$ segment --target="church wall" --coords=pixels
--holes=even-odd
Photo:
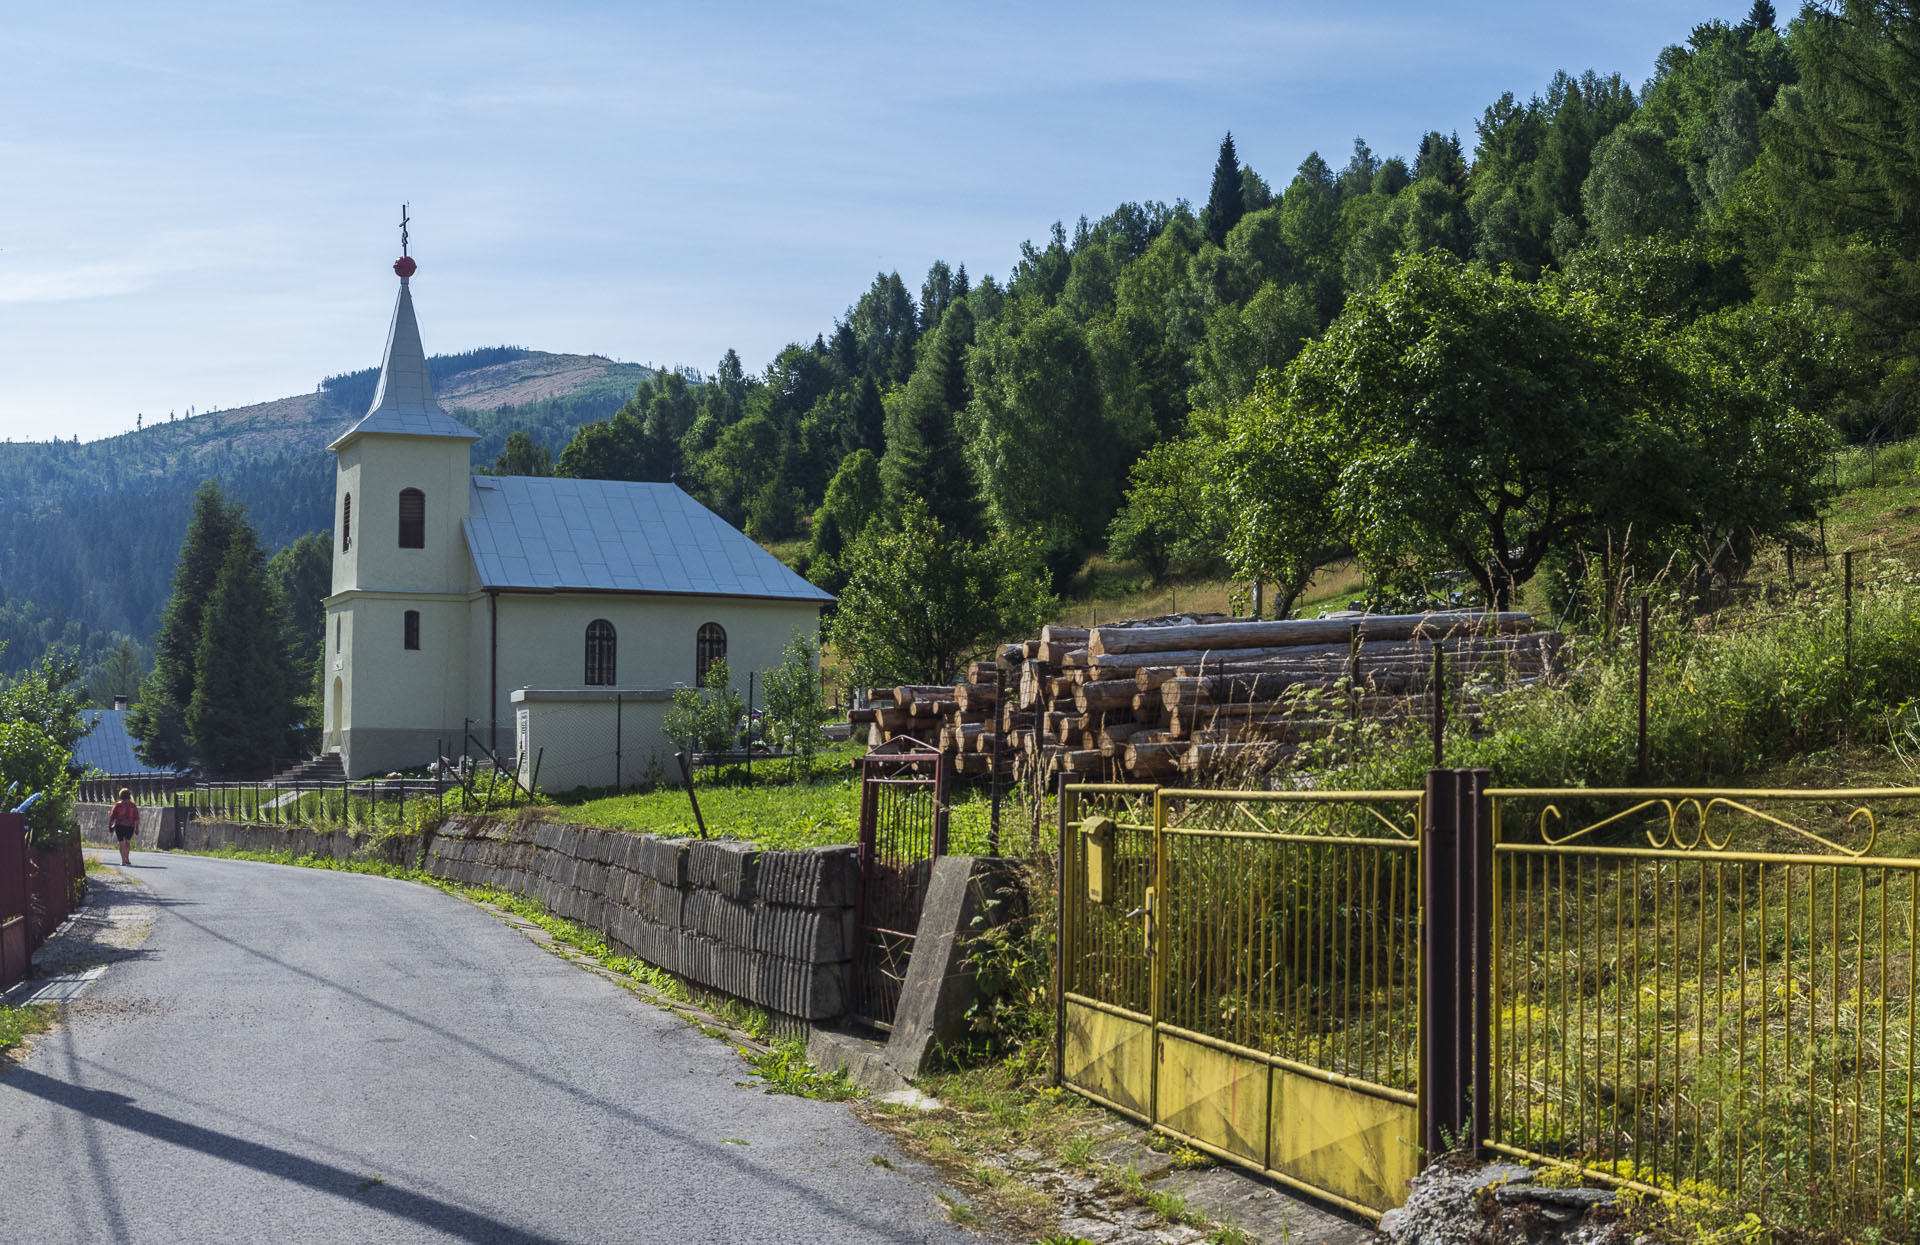
[[[465,594],[356,594],[332,608],[347,615],[346,644],[338,659],[351,707],[342,736],[343,759],[350,777],[420,766],[432,760],[441,741],[452,750],[467,710],[465,680],[470,663],[468,618],[473,606]],[[404,648],[404,613],[409,609],[420,613],[420,649]]]
[[[733,598],[627,594],[502,594],[500,598],[499,656],[502,735],[511,723],[510,692],[518,688],[577,688],[585,686],[585,634],[589,623],[601,618],[613,624],[616,634],[616,687],[632,690],[654,690],[695,683],[696,635],[704,623],[717,622],[727,631],[727,658],[736,685],[744,696],[749,670],[759,673],[778,665],[793,628],[799,627],[812,635],[818,624],[816,603]],[[478,701],[485,705],[485,653],[482,649]]]
[[[361,549],[362,494],[360,460],[360,446],[365,442],[356,442],[339,452],[336,473],[336,494],[333,506],[330,536],[333,541],[331,593],[336,594],[354,586],[357,579],[358,556]],[[342,549],[343,515],[351,498],[347,547]]]
[[[458,438],[362,434],[340,452],[335,507],[336,525],[341,508],[340,493],[350,488],[353,496],[353,548],[336,558],[334,590],[464,592],[474,587],[474,575],[460,524],[469,512],[471,442]],[[401,490],[418,487],[425,496],[425,545],[418,550],[399,547],[398,507]]]

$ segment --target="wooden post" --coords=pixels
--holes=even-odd
[[[676,752],[675,756],[680,768],[701,838],[705,840],[708,836],[699,808],[686,752]]]
[[[1649,782],[1648,725],[1648,682],[1650,649],[1649,606],[1648,599],[1643,596],[1640,601],[1638,675],[1637,784],[1643,787]]]
[[[1844,645],[1845,669],[1851,673],[1853,666],[1853,551],[1850,549],[1843,552],[1844,600]]]

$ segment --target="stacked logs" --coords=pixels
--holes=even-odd
[[[1209,779],[1241,770],[1260,773],[1293,759],[1304,746],[1372,722],[1385,729],[1422,727],[1433,713],[1434,651],[1443,654],[1445,713],[1471,721],[1484,691],[1557,675],[1565,648],[1558,632],[1535,630],[1528,614],[1451,612],[1413,615],[1336,615],[1319,619],[1256,621],[1189,615],[1092,628],[1046,627],[1038,640],[1004,647],[995,662],[975,662],[956,686],[874,688],[851,720],[868,725],[871,745],[908,735],[953,756],[957,774],[984,777],[998,770],[1003,777],[1049,780],[1060,771],[1090,780],[1144,781]]]

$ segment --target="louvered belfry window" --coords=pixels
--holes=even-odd
[[[616,635],[612,624],[605,620],[596,620],[587,627],[585,650],[585,683],[589,686],[612,686],[616,680]]]
[[[425,500],[423,492],[417,489],[410,488],[400,491],[398,503],[399,527],[399,548],[424,548],[425,523]]]
[[[727,648],[727,637],[724,629],[719,623],[709,622],[701,626],[697,634],[696,651],[696,686],[705,686],[709,670],[713,662],[726,656]]]
[[[341,526],[341,552],[348,552],[351,548],[351,493],[346,493],[343,500],[343,514]]]
[[[408,650],[418,650],[420,646],[420,613],[415,610],[406,610],[403,616],[403,647]]]

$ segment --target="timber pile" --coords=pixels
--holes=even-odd
[[[1559,674],[1565,643],[1557,631],[1537,631],[1526,613],[1449,612],[1412,615],[1338,615],[1317,619],[1258,621],[1191,615],[1082,628],[1046,626],[1039,639],[1005,647],[994,662],[974,662],[958,685],[875,688],[849,719],[869,727],[870,746],[909,735],[952,756],[957,774],[986,777],[998,766],[1002,777],[1049,780],[1059,771],[1094,781],[1202,780],[1235,772],[1261,773],[1289,761],[1306,745],[1370,721],[1387,728],[1425,729],[1433,710],[1432,670],[1435,649],[1443,654],[1448,719],[1473,719],[1479,695],[1492,688],[1539,681]]]

